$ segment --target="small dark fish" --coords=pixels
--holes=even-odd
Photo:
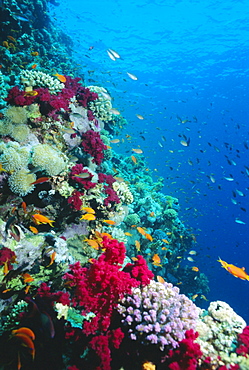
[[[20,241],[21,237],[20,228],[16,225],[12,225],[10,229],[10,235],[18,242]]]
[[[22,21],[29,22],[30,20],[26,17],[23,15],[19,13],[13,13],[12,11],[11,15],[16,19]]]
[[[244,142],[243,144],[246,149],[249,149],[247,142]]]
[[[82,118],[83,117],[80,113],[74,112],[76,113],[71,113],[70,116],[77,117],[78,118]],[[91,82],[91,81],[90,80],[90,82]]]
[[[220,149],[218,147],[214,146],[214,148],[216,152],[220,152]]]
[[[29,172],[27,173],[31,174],[41,171],[41,167],[39,166],[35,167],[33,169],[29,170]]]
[[[11,225],[16,221],[16,217],[15,216],[11,216],[7,221],[5,227],[5,233],[8,234],[8,231]]]
[[[53,322],[51,317],[47,312],[43,311],[42,313],[41,311],[40,318],[43,330],[47,333],[50,338],[53,338],[55,335],[55,330]]]
[[[246,208],[242,207],[240,207],[241,210],[245,212],[246,212]]]

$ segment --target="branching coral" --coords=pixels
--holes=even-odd
[[[97,86],[88,86],[87,88],[92,92],[97,93],[98,98],[95,100],[89,103],[89,107],[95,116],[100,119],[104,121],[108,121],[112,119],[112,115],[111,111],[112,107],[112,104],[107,91],[105,88]]]
[[[218,358],[226,364],[230,364],[229,354],[234,353],[234,345],[237,339],[237,335],[242,332],[243,329],[246,325],[245,321],[238,315],[234,311],[227,303],[220,301],[210,302],[208,312],[204,311],[200,318],[197,322],[196,329],[199,333],[197,341],[200,345],[205,357],[210,357],[214,362]]]
[[[117,310],[123,317],[122,322],[132,340],[137,340],[145,344],[153,344],[158,345],[162,351],[165,346],[169,345],[174,347],[178,346],[178,342],[184,338],[185,331],[195,327],[195,321],[198,316],[198,312],[197,308],[192,301],[182,294],[179,294],[179,289],[168,283],[162,283],[151,281],[150,284],[142,288],[138,287],[133,289],[132,293],[125,296],[118,305]]]
[[[40,87],[49,88],[49,90],[51,94],[55,94],[62,90],[64,88],[64,84],[60,82],[57,78],[52,77],[49,75],[40,71],[37,71],[23,70],[20,75],[22,84],[26,86]]]

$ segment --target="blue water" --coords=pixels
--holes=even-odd
[[[84,77],[86,85],[98,85],[106,87],[114,99],[113,105],[129,121],[121,135],[130,134],[132,140],[121,145],[116,151],[125,152],[135,144],[141,146],[156,181],[158,176],[165,178],[163,192],[178,198],[181,205],[180,217],[197,237],[195,265],[209,277],[211,291],[208,297],[209,301],[220,300],[227,301],[249,324],[249,283],[236,278],[223,269],[217,261],[218,257],[239,267],[244,266],[249,273],[249,239],[248,235],[249,215],[249,177],[244,166],[249,166],[249,151],[243,143],[249,144],[248,129],[249,120],[248,99],[249,73],[249,8],[247,0],[242,1],[138,0],[91,0],[61,0],[59,6],[51,6],[51,14],[59,28],[72,37],[72,46],[76,63],[75,76]],[[106,51],[109,47],[118,52],[122,58],[114,61],[109,58]],[[183,135],[190,139],[190,146],[182,146]],[[126,72],[134,74],[138,77],[137,81],[130,79]],[[145,120],[139,120],[135,114],[141,114]],[[234,222],[237,218],[245,223],[241,224]],[[234,177],[232,182],[223,177]],[[231,198],[236,200],[237,204],[232,203]],[[244,194],[239,195],[236,189]]]

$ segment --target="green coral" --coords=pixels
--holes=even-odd
[[[173,208],[174,203],[175,204],[178,205],[179,203],[177,198],[167,195],[166,195],[165,199],[166,197],[167,208]]]
[[[4,115],[6,119],[6,120],[10,121],[15,124],[26,124],[27,122],[28,117],[27,113],[26,108],[22,107],[12,106],[5,111]]]
[[[25,196],[29,193],[33,191],[35,187],[35,186],[31,184],[36,181],[36,175],[28,172],[26,168],[23,168],[15,170],[8,179],[8,183],[12,192],[19,195],[20,196]]]
[[[32,163],[34,167],[39,167],[44,171],[50,176],[55,176],[59,174],[66,169],[66,164],[62,156],[62,153],[55,149],[51,146],[47,144],[38,144],[31,149],[33,149],[32,158]]]
[[[140,220],[141,221],[139,216],[137,215],[139,214],[134,213],[132,214],[127,215],[125,219],[124,218],[124,222],[125,222],[127,226],[137,225],[140,224]]]
[[[61,181],[59,188],[58,186],[58,191],[61,196],[66,198],[70,197],[75,189],[71,186],[69,185],[67,181],[63,181],[62,183]]]
[[[0,161],[4,169],[10,172],[12,172],[18,169],[27,167],[29,162],[30,155],[29,151],[26,147],[22,147],[16,142],[10,142],[6,144],[2,142],[0,145],[0,153],[3,152],[0,156]]]
[[[178,217],[178,212],[175,210],[171,208],[166,210],[163,213],[165,217],[166,218],[173,221],[174,220]]]
[[[21,125],[16,125],[14,126],[10,135],[13,138],[17,141],[19,142],[23,142],[23,141],[27,140],[28,136],[30,132],[30,131],[27,125],[23,124],[19,124]]]
[[[23,312],[28,310],[28,303],[22,300],[21,300],[11,308],[11,310],[10,314],[5,317],[2,317],[2,323],[0,323],[0,334],[4,333],[4,331],[14,329],[18,324],[19,326],[19,315]]]
[[[82,315],[78,310],[72,307],[67,306],[60,303],[56,303],[55,305],[55,309],[58,313],[57,318],[60,319],[63,317],[65,320],[69,321],[72,327],[82,329],[83,321],[89,321],[96,316],[95,314],[91,312],[86,314],[86,316]]]

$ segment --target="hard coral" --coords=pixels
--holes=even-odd
[[[197,308],[192,301],[188,299],[185,295],[179,293],[179,289],[168,283],[162,283],[151,281],[150,284],[142,288],[138,287],[132,289],[132,294],[127,294],[119,303],[117,310],[123,317],[122,322],[124,327],[128,332],[131,339],[136,340],[144,344],[150,344],[157,345],[162,350],[169,345],[174,348],[178,346],[178,342],[184,338],[185,331],[191,328],[195,327],[195,322],[198,316],[198,312]]]

